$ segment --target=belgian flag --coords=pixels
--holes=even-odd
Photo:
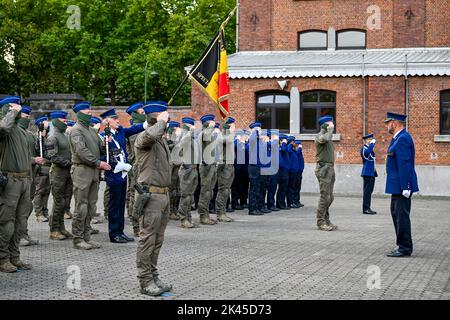
[[[229,104],[228,100],[230,91],[228,75],[227,53],[226,53],[223,28],[215,36],[191,71],[189,77],[195,83],[207,94],[217,107],[224,121],[229,117]]]

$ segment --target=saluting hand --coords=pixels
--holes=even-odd
[[[370,144],[375,144],[376,142],[375,138],[374,140],[373,138],[370,142]]]
[[[21,112],[22,107],[19,104],[13,103],[8,104],[10,105],[10,110],[14,110],[20,112]]]
[[[167,123],[169,118],[169,113],[166,111],[164,111],[160,113],[157,117],[157,121],[160,122],[158,121],[163,121]]]

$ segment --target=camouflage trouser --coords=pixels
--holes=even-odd
[[[179,203],[180,195],[180,182],[179,175],[180,165],[173,165],[172,167],[171,180],[171,185],[169,189],[170,199],[170,212],[173,214],[177,213],[178,201]]]
[[[63,168],[52,165],[50,172],[50,177],[51,191],[53,198],[53,206],[51,215],[49,220],[50,232],[60,232],[65,231],[64,218],[64,214],[69,206],[67,202],[68,195],[71,195],[73,186],[69,168]]]
[[[26,227],[24,232],[22,236],[22,238],[26,238],[25,239],[29,238],[28,229],[28,220],[33,210],[33,201],[36,190],[36,183],[35,179],[36,169],[34,165],[32,168],[32,178],[30,184],[30,203],[29,210],[26,221]]]
[[[234,164],[219,164],[217,167],[217,173],[218,189],[216,201],[216,210],[217,214],[226,214],[226,205],[229,198],[231,189],[230,189],[234,179]]]
[[[38,168],[37,174],[35,180],[36,190],[34,195],[33,204],[36,216],[45,215],[43,216],[48,216],[48,200],[50,193],[50,185],[49,172],[50,168],[47,166],[42,166]]]
[[[192,220],[191,211],[191,205],[194,200],[194,193],[196,189],[198,182],[198,174],[197,169],[195,165],[187,165],[186,168],[182,165],[179,170],[180,192],[180,198],[178,212],[182,219],[187,219],[190,221]]]
[[[128,173],[128,182],[126,200],[127,214],[132,224],[134,234],[135,233],[139,233],[139,222],[137,218],[133,215],[133,209],[135,201],[136,193],[134,186],[136,182],[133,170]]]
[[[213,191],[216,183],[217,177],[217,165],[213,164],[209,165],[201,164],[199,168],[201,188],[198,206],[198,213],[201,215],[209,215],[209,205],[211,200],[213,196]]]
[[[333,191],[335,180],[335,173],[333,164],[329,163],[324,163],[321,167],[318,163],[315,170],[315,174],[319,182],[320,191],[320,195],[317,212],[317,226],[331,223],[329,217],[329,208],[333,201],[334,200]]]
[[[104,216],[107,220],[108,217],[109,207],[109,200],[110,196],[109,191],[109,186],[105,183],[106,184],[104,192],[103,205],[104,203]]]
[[[16,261],[20,259],[19,243],[25,232],[27,224],[27,219],[32,206],[31,201],[30,190],[31,178],[15,178],[9,177],[8,182],[4,190],[0,195],[0,264],[9,261]]]
[[[98,199],[99,185],[99,171],[95,168],[82,165],[73,165],[71,169],[71,175],[73,183],[73,192],[75,200],[75,207],[72,225],[72,232],[74,236],[73,242],[76,244],[82,241],[90,241],[90,236],[91,228],[90,223],[93,216],[96,212],[96,204]]]
[[[150,199],[145,206],[142,214],[139,218],[140,235],[137,250],[137,263],[138,277],[141,288],[146,288],[154,276],[158,276],[158,271],[157,266],[158,258],[164,239],[164,235],[166,227],[169,221],[169,194],[158,194],[152,193]]]

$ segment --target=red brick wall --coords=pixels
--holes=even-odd
[[[241,11],[240,16],[240,51],[253,50],[297,50],[298,44],[298,31],[313,29],[327,30],[330,26],[337,30],[351,28],[363,29],[367,31],[367,48],[376,48],[450,46],[450,21],[449,17],[450,7],[450,1],[446,0],[319,0],[304,1],[283,0],[240,0]],[[371,14],[367,12],[367,8],[372,5],[380,6],[381,13],[381,30],[368,30],[367,29],[367,20]],[[404,15],[410,8],[413,14],[410,20]],[[258,18],[258,24],[252,24],[254,13]]]
[[[416,145],[416,164],[450,165],[450,143],[434,143],[434,135],[439,135],[440,91],[446,89],[450,89],[450,77],[411,77],[410,82],[410,105],[409,128]],[[343,152],[343,158],[337,159],[337,163],[360,163],[359,150],[361,146],[363,101],[362,94],[362,80],[358,78],[317,78],[313,79],[291,79],[287,91],[296,86],[300,92],[320,89],[336,91],[336,113],[337,133],[341,134],[341,140],[335,144],[336,150]],[[392,137],[386,130],[383,122],[387,111],[405,113],[404,77],[376,77],[367,79],[366,132],[375,134],[377,141],[376,153],[378,163],[383,164],[385,153]],[[232,80],[230,84],[231,88],[230,105],[231,116],[235,117],[237,121],[237,127],[247,129],[248,124],[255,120],[256,92],[264,90],[280,90],[275,79],[255,79],[253,80]],[[193,115],[197,120],[202,114],[214,112],[214,108],[205,95],[194,86],[192,94]],[[314,162],[314,142],[304,141],[305,158],[307,162]],[[437,153],[437,159],[432,160],[431,153]]]

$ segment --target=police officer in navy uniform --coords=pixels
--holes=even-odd
[[[387,257],[401,257],[410,256],[413,251],[413,246],[411,234],[411,228],[410,215],[412,194],[419,191],[417,177],[415,170],[415,151],[413,139],[410,134],[406,131],[405,126],[407,116],[405,115],[388,112],[385,122],[386,127],[389,133],[393,134],[393,138],[389,146],[387,154],[386,167],[387,178],[386,179],[386,193],[391,194],[391,213],[396,233],[397,242],[398,248],[388,253]]]
[[[127,185],[127,176],[133,167],[129,164],[128,155],[126,148],[126,138],[144,131],[148,126],[147,122],[129,127],[125,128],[120,125],[114,107],[100,115],[106,124],[110,132],[105,132],[101,135],[108,134],[109,160],[112,170],[105,173],[107,186],[109,187],[108,219],[109,225],[109,238],[112,243],[124,243],[133,241],[135,239],[124,234],[124,218],[126,197]]]
[[[259,203],[261,198],[260,193],[261,195],[261,169],[260,152],[260,148],[262,147],[260,135],[262,123],[258,122],[254,122],[249,125],[251,132],[248,145],[246,147],[249,152],[249,160],[248,171],[249,181],[248,214],[251,215],[264,215],[264,212],[261,212],[258,208]]]
[[[374,138],[374,134],[369,134],[363,137],[364,143],[365,143],[361,149],[360,154],[363,161],[363,166],[362,170],[361,177],[363,177],[363,214],[368,214],[372,215],[377,213],[371,209],[371,196],[373,192],[375,183],[375,179],[378,175],[375,168],[375,154],[373,150],[376,142]]]

